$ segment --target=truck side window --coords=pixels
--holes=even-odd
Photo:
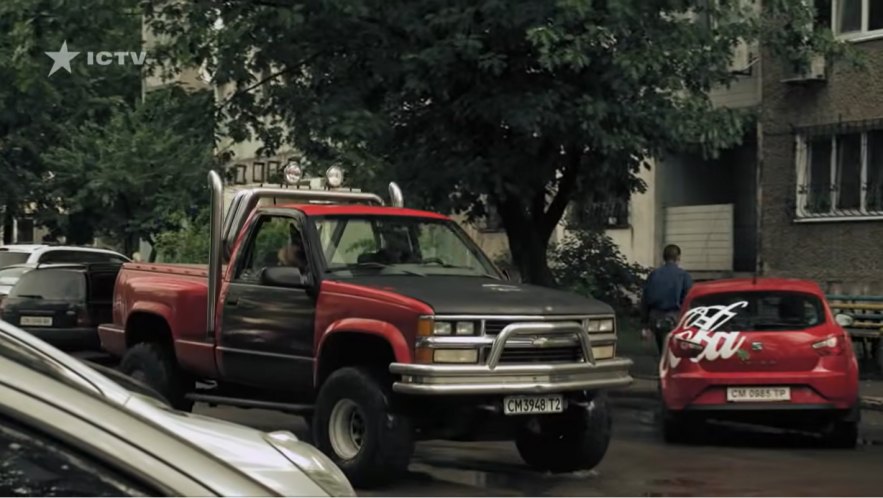
[[[257,228],[247,245],[244,253],[240,260],[237,268],[236,279],[251,282],[256,282],[264,268],[275,266],[298,266],[302,272],[306,272],[306,261],[302,236],[296,227],[293,219],[280,216],[266,216],[259,219]]]

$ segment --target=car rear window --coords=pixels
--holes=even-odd
[[[4,250],[0,250],[0,268],[17,264],[26,263],[30,253]]]
[[[696,297],[690,304],[690,310],[701,307],[720,306],[735,314],[726,327],[737,330],[800,330],[825,323],[825,309],[821,300],[814,295],[800,292],[782,291],[752,291],[748,292],[717,293]]]
[[[85,274],[81,271],[66,269],[39,269],[24,274],[10,292],[10,297],[28,297],[44,299],[81,301],[85,298],[86,290]]]
[[[21,275],[31,270],[33,268],[23,267],[16,267],[12,268],[6,268],[0,269],[0,285],[13,285],[17,282]]]

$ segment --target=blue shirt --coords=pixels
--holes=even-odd
[[[679,310],[688,292],[692,286],[692,279],[689,274],[675,263],[667,263],[651,272],[647,279],[643,292],[643,305],[645,316],[651,311],[658,311],[667,312]]]

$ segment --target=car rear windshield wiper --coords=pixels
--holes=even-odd
[[[31,294],[19,294],[14,297],[33,299],[39,299],[41,300],[45,298],[41,295]]]
[[[325,270],[325,273],[335,273],[340,271],[344,271],[356,269],[385,269],[389,268],[407,274],[417,276],[425,277],[425,274],[410,270],[400,268],[378,262],[364,262],[362,263],[358,263],[342,266],[330,267]]]

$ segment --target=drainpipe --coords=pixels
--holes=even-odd
[[[214,340],[216,312],[221,275],[222,228],[223,214],[223,183],[219,174],[212,169],[208,175],[209,185],[211,193],[210,220],[210,246],[206,317],[206,331],[208,340]]]

